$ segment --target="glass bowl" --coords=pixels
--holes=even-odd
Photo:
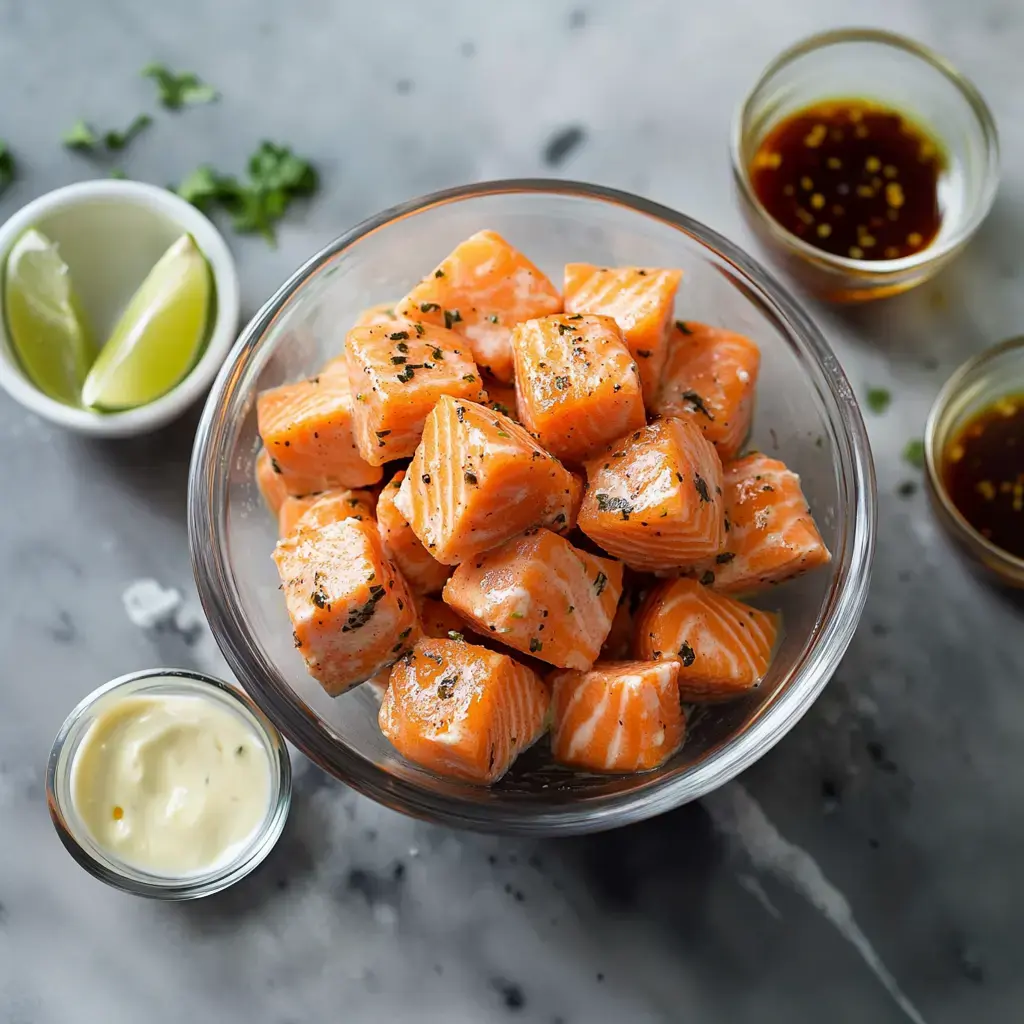
[[[433,194],[385,211],[344,234],[295,273],[249,324],[214,385],[198,429],[190,473],[189,532],[195,579],[212,631],[242,685],[284,734],[322,768],[361,792],[399,811],[451,825],[505,833],[552,835],[607,829],[655,815],[711,791],[756,761],[794,725],[830,678],[853,634],[867,593],[875,520],[875,486],[867,436],[854,396],[832,351],[802,309],[764,269],[725,239],[686,216],[625,193],[564,181],[522,180],[471,185]],[[784,611],[785,636],[768,677],[750,699],[709,708],[695,717],[685,748],[659,770],[640,775],[607,777],[574,772],[551,764],[544,742],[524,755],[500,784],[487,789],[437,777],[403,760],[382,736],[376,722],[379,696],[367,685],[332,700],[306,672],[296,650],[271,555],[277,532],[252,479],[258,445],[254,407],[258,390],[312,374],[341,349],[347,328],[363,307],[397,299],[461,240],[482,228],[494,228],[559,282],[566,261],[677,267],[686,271],[676,315],[732,328],[756,338],[764,356],[752,444],[780,457],[801,474],[809,502],[834,557],[830,567],[769,593],[766,604]]]
[[[990,110],[977,88],[940,55],[906,37],[879,30],[855,28],[825,32],[801,41],[783,52],[765,69],[735,115],[731,145],[733,175],[748,224],[794,278],[823,300],[839,302],[860,302],[898,294],[930,278],[962,249],[986,216],[994,200],[999,178],[999,136]],[[824,252],[790,233],[768,213],[753,190],[748,170],[761,141],[782,119],[817,102],[847,98],[873,101],[905,113],[943,145],[947,166],[938,184],[942,223],[934,242],[919,252],[896,260],[858,260]]]
[[[291,798],[291,762],[283,737],[244,693],[227,683],[196,672],[173,669],[149,669],[119,677],[94,690],[73,709],[62,726],[51,749],[46,772],[46,795],[52,822],[64,846],[86,871],[109,885],[138,896],[173,901],[194,899],[217,893],[245,877],[264,860],[280,837],[288,816]],[[97,843],[76,810],[73,795],[73,770],[77,751],[97,716],[111,703],[137,695],[194,696],[218,702],[245,721],[264,746],[270,769],[270,785],[265,816],[259,827],[232,858],[208,870],[181,875],[155,874],[128,864]]]
[[[942,462],[949,446],[967,423],[978,413],[992,406],[1002,398],[1021,395],[1024,391],[1024,337],[1019,336],[996,345],[963,363],[947,381],[932,405],[925,428],[925,467],[929,494],[940,523],[970,564],[981,569],[991,579],[1015,588],[1024,588],[1024,560],[994,544],[971,525],[951,500],[942,470]]]

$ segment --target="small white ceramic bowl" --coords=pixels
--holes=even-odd
[[[23,406],[53,423],[79,433],[99,437],[126,437],[153,431],[177,417],[206,392],[236,337],[239,315],[239,283],[234,261],[222,236],[206,216],[177,195],[159,186],[124,180],[99,180],[73,184],[48,193],[27,204],[0,227],[0,268],[17,239],[30,227],[36,227],[56,243],[74,275],[75,291],[98,340],[106,339],[133,293],[169,245],[186,232],[192,235],[211,267],[215,288],[214,321],[202,356],[186,377],[168,393],[142,407],[115,413],[100,413],[67,405],[42,394],[23,373],[6,332],[5,317],[0,316],[0,387]]]

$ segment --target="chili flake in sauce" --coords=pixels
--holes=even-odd
[[[1024,394],[1002,398],[973,417],[946,447],[942,457],[941,470],[950,499],[971,526],[994,544],[1013,555],[1024,558]]]
[[[750,168],[751,187],[766,210],[784,228],[807,243],[828,253],[860,260],[891,260],[917,253],[932,243],[942,222],[937,186],[945,164],[939,145],[919,127],[896,110],[860,99],[835,99],[797,111],[772,129],[758,147]]]

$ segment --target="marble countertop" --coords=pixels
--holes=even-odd
[[[898,453],[920,431],[932,396],[957,362],[1024,325],[1020,240],[1024,231],[1024,8],[1010,0],[781,0],[773,4],[524,0],[510,4],[295,0],[291,5],[0,0],[0,65],[5,71],[0,133],[17,154],[23,177],[0,202],[0,218],[45,189],[106,172],[61,149],[58,138],[77,117],[121,127],[153,99],[138,70],[152,59],[197,71],[223,92],[220,104],[160,117],[123,164],[132,176],[164,184],[204,161],[235,169],[262,137],[288,142],[322,168],[324,192],[282,228],[278,248],[234,237],[248,315],[308,255],[362,217],[408,196],[478,178],[559,174],[638,192],[685,211],[749,246],[728,178],[726,143],[732,108],[766,61],[800,35],[846,23],[888,26],[932,44],[970,74],[991,103],[1002,133],[1005,174],[994,212],[967,253],[935,282],[880,306],[849,312],[811,306],[858,390],[884,385],[896,396],[885,416],[868,416],[880,486],[880,531],[872,590],[862,626],[833,683],[788,738],[746,774],[711,798],[640,826],[588,838],[538,844],[459,834],[397,817],[299,763],[292,822],[264,869],[227,893],[192,905],[158,905],[114,893],[79,870],[54,837],[43,800],[43,769],[50,742],[70,706],[104,679],[159,662],[219,670],[219,655],[204,631],[139,630],[126,616],[121,595],[139,577],[177,588],[194,609],[184,521],[187,464],[196,416],[135,442],[93,443],[55,430],[0,396],[0,433],[6,466],[0,486],[0,1023],[5,1024],[358,1021],[419,1022],[717,1022],[879,1024],[1019,1021],[1024,998],[1021,861],[1024,856],[1024,651],[1019,610],[965,573],[940,537],[921,493],[901,499],[896,488],[914,474]]]

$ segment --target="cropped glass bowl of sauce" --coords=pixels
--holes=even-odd
[[[52,748],[47,770],[47,795],[51,816],[62,842],[83,867],[101,880],[137,895],[173,900],[190,899],[219,891],[250,872],[269,852],[283,829],[290,803],[291,781],[290,760],[282,737],[241,691],[207,676],[175,670],[154,670],[118,678],[88,695],[67,718]]]
[[[996,345],[962,365],[945,384],[932,407],[926,427],[925,458],[929,492],[940,522],[970,561],[1009,586],[1024,587],[1024,336]]]
[[[864,301],[901,292],[929,278],[961,249],[989,211],[998,181],[998,142],[994,121],[980,93],[944,59],[908,39],[876,30],[850,29],[815,35],[784,52],[767,68],[739,110],[733,127],[732,168],[747,222],[803,285],[823,299],[840,302]]]

